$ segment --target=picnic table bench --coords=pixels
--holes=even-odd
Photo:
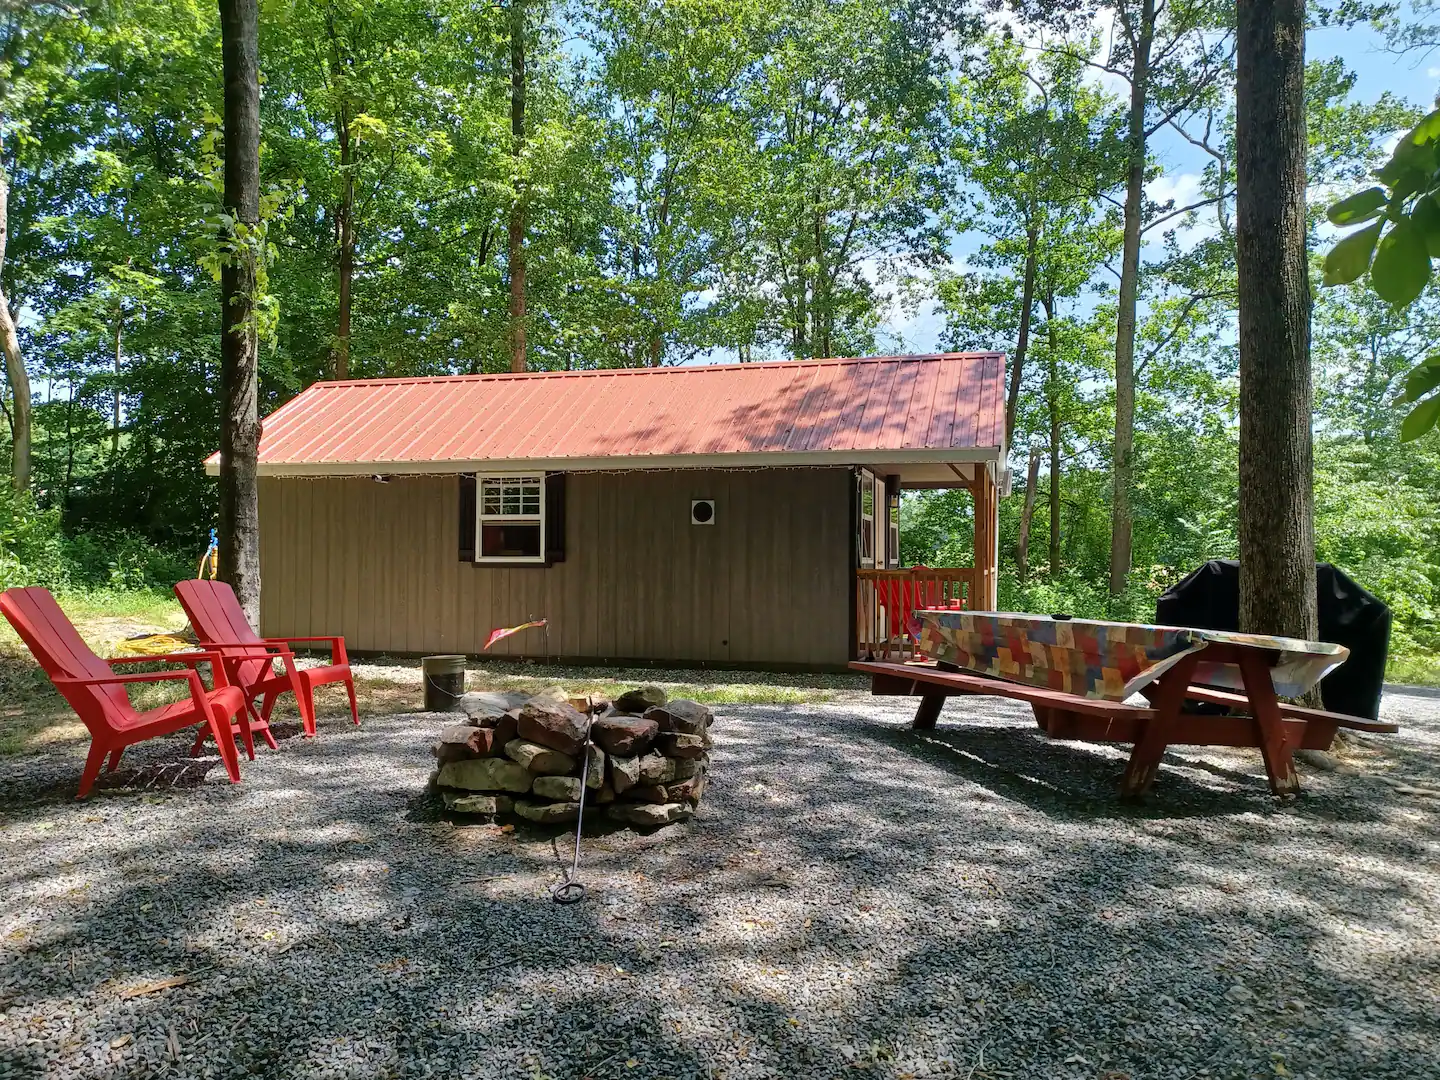
[[[870,675],[873,695],[920,697],[912,727],[933,730],[947,697],[965,695],[998,696],[1030,703],[1038,725],[1048,738],[1134,745],[1122,782],[1122,796],[1139,797],[1149,789],[1165,750],[1172,745],[1255,747],[1261,751],[1272,791],[1279,796],[1300,790],[1291,752],[1297,748],[1328,750],[1339,729],[1393,734],[1399,726],[1291,704],[1278,697],[1275,683],[1294,691],[1287,679],[1318,679],[1329,668],[1303,659],[1327,653],[1299,649],[1307,643],[1242,635],[1098,623],[1077,623],[1056,633],[1044,617],[1001,616],[995,613],[922,612],[921,647],[926,654],[943,658],[927,663],[852,661],[850,668]],[[1138,662],[1126,656],[1113,671],[1093,662],[1050,668],[1044,660],[1072,661],[1077,648],[1094,661],[1095,627],[1122,630],[1166,631],[1153,650],[1137,650]],[[1198,670],[1211,682],[1226,668],[1238,674],[1238,691],[1194,683]],[[1227,707],[1227,716],[1187,708],[1187,701]],[[1344,661],[1345,651],[1336,646],[1316,645],[1338,656],[1329,667]],[[1028,620],[1036,642],[1016,640]],[[1147,698],[1148,704],[1128,703],[1132,689]],[[1282,670],[1279,661],[1298,656],[1303,662]],[[1005,631],[997,640],[995,626]]]

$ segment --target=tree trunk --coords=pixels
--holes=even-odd
[[[1367,358],[1366,375],[1364,383],[1363,399],[1365,403],[1362,427],[1362,439],[1367,446],[1371,446],[1379,432],[1377,428],[1377,404],[1383,403],[1384,395],[1378,371],[1378,343],[1372,334],[1367,341]],[[1388,409],[1388,402],[1381,406]]]
[[[121,423],[121,394],[120,379],[122,368],[122,338],[124,317],[123,310],[117,310],[114,334],[113,365],[115,381],[112,398],[112,430],[111,434],[112,478],[113,485],[113,470],[118,459]]]
[[[526,86],[525,57],[525,0],[510,0],[511,111],[512,148],[515,191],[510,214],[508,243],[510,343],[512,372],[525,372],[527,364],[526,325],[526,271],[524,245],[525,223],[525,201],[522,177],[522,159],[525,142],[525,108]]]
[[[249,249],[242,247],[239,256],[227,261],[221,280],[222,316],[219,544],[221,578],[233,587],[252,626],[259,626],[260,575],[257,467],[259,436],[257,373],[258,346],[254,316],[255,265]],[[259,222],[259,109],[257,0],[220,0],[224,89],[224,201],[228,214],[255,230]]]
[[[797,252],[795,274],[796,289],[795,322],[792,332],[792,359],[803,359],[808,355],[809,309],[808,299],[809,277],[807,270],[809,259],[797,243]]]
[[[1037,445],[1032,445],[1028,459],[1026,488],[1017,541],[1017,573],[1020,580],[1025,580],[1028,576],[1029,545],[1041,456],[1041,448]]]
[[[340,202],[336,217],[338,253],[338,305],[336,339],[332,359],[332,375],[335,380],[349,379],[349,368],[354,252],[354,178],[352,168],[354,161],[353,147],[350,135],[348,110],[342,105],[338,113],[337,128],[340,156],[341,186]]]
[[[3,351],[7,378],[13,395],[12,434],[12,484],[17,493],[27,492],[30,487],[31,391],[29,378],[19,343],[15,319],[0,277],[0,347]],[[0,275],[3,271],[8,236],[8,204],[9,182],[4,166],[0,163]]]
[[[1150,56],[1155,20],[1155,0],[1143,0],[1130,77],[1131,94],[1128,124],[1129,159],[1124,217],[1122,261],[1116,335],[1116,382],[1115,423],[1112,458],[1112,525],[1109,592],[1112,597],[1123,593],[1132,558],[1132,513],[1130,501],[1133,468],[1134,384],[1134,348],[1146,154],[1146,116]]]
[[[68,392],[65,415],[66,463],[62,496],[62,515],[67,512],[73,488],[73,480],[75,457],[75,447],[73,433],[74,384],[71,380],[68,385]]]
[[[1038,228],[1032,223],[1027,232],[1027,247],[1018,335],[1011,371],[1011,377],[1006,406],[1005,438],[1008,445],[1014,434],[1020,396],[1023,368],[1029,342],[1037,265]]]
[[[812,302],[812,325],[811,346],[815,357],[828,358],[832,353],[832,335],[834,323],[833,284],[833,269],[827,265],[825,257],[825,236],[826,214],[822,209],[816,209],[813,219],[813,237],[815,248],[815,295]]]
[[[1306,129],[1304,91],[1304,0],[1239,0],[1237,11],[1237,260],[1239,295],[1240,410],[1239,481],[1240,624],[1243,631],[1313,639],[1318,635],[1313,518],[1312,390],[1309,353],[1311,301],[1306,261]]]
[[[1061,433],[1059,403],[1058,335],[1055,317],[1055,304],[1053,292],[1046,296],[1045,305],[1049,345],[1047,389],[1047,401],[1049,417],[1049,536],[1048,575],[1053,578],[1060,573],[1061,565]]]

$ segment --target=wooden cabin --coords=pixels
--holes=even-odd
[[[900,596],[988,609],[995,606],[997,481],[1005,453],[1003,356],[980,353],[639,369],[347,381],[315,384],[266,419],[260,453],[262,633],[272,635],[344,634],[354,653],[480,653],[491,630],[543,618],[549,625],[506,638],[487,654],[597,662],[826,668],[895,648],[904,634],[891,613]],[[897,511],[903,489],[963,486],[973,494],[976,567],[901,568]]]

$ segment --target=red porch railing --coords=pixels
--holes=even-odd
[[[910,659],[914,654],[914,643],[906,631],[912,611],[919,608],[972,608],[980,606],[980,573],[972,568],[934,568],[916,567],[890,570],[860,569],[856,571],[856,649],[858,659]]]

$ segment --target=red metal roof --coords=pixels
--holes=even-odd
[[[857,464],[880,453],[933,461],[995,458],[1004,442],[1004,357],[996,352],[637,369],[369,380],[317,383],[265,419],[260,453],[261,471],[302,473],[449,470],[464,464],[571,462],[573,467],[602,467],[604,459],[623,458],[625,468],[659,467],[680,458],[741,460],[762,454],[784,455],[789,464],[854,456]]]

